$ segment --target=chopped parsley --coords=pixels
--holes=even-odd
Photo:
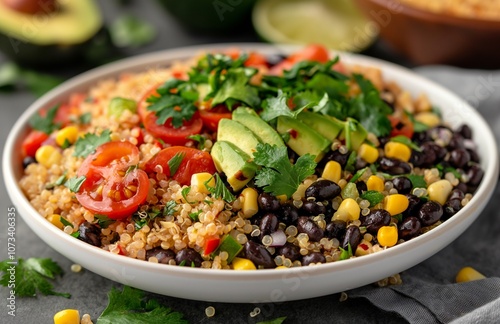
[[[316,163],[313,156],[309,154],[304,155],[298,158],[294,165],[289,160],[286,147],[279,147],[275,145],[265,144],[259,143],[254,154],[254,162],[263,167],[256,172],[255,183],[258,187],[262,187],[265,192],[273,194],[274,196],[285,195],[290,198],[297,189],[301,182],[309,176],[314,174]]]
[[[168,161],[168,165],[171,177],[172,176],[177,172],[177,171],[183,160],[185,156],[185,153],[183,152],[178,152]]]
[[[183,198],[187,203],[192,204],[196,202],[190,201],[189,201],[187,196],[190,192],[191,191],[191,187],[189,186],[184,187],[181,191],[181,193]]]
[[[105,229],[106,228],[110,225],[114,223],[117,220],[111,219],[108,216],[100,214],[95,214],[94,217],[97,221],[97,223],[101,229]]]
[[[50,135],[51,133],[60,128],[60,125],[54,122],[55,117],[59,108],[58,105],[51,108],[46,112],[45,117],[38,113],[32,116],[29,120],[30,126],[34,129]]]
[[[53,284],[46,279],[55,279],[56,276],[64,274],[61,268],[56,262],[48,258],[29,258],[25,260],[21,258],[19,258],[16,265],[12,260],[7,259],[0,262],[0,271],[2,274],[0,281],[0,285],[11,288],[12,289],[11,285],[15,284],[15,293],[17,297],[34,297],[39,294],[61,296],[67,298],[72,296],[68,293],[61,293],[53,291]],[[15,280],[11,280],[11,270],[14,266],[15,270]]]
[[[205,148],[205,144],[206,138],[203,136],[199,134],[194,134],[196,135],[191,135],[187,137],[189,139],[198,142],[198,147],[196,147],[200,150],[202,150]]]
[[[407,137],[403,135],[399,135],[397,136],[391,137],[390,141],[400,143],[405,145],[418,152],[422,152],[422,149],[418,145],[414,143]]]
[[[63,185],[66,181],[67,179],[66,172],[58,178],[54,183],[50,183],[45,186],[46,187],[44,188],[49,190],[55,188],[57,186]]]
[[[170,201],[164,206],[163,210],[159,209],[155,207],[152,208],[147,211],[138,211],[133,214],[132,219],[135,225],[135,230],[139,230],[146,225],[152,220],[153,220],[159,216],[168,216],[173,215],[176,211],[177,203],[174,201]]]
[[[94,153],[97,148],[98,147],[103,144],[111,141],[110,133],[111,134],[110,130],[105,129],[100,135],[89,133],[85,134],[84,137],[79,137],[75,143],[75,150],[72,156],[79,157],[86,157],[91,154]]]
[[[64,184],[71,192],[75,193],[79,192],[81,185],[85,182],[86,178],[85,176],[81,176],[79,177],[73,177],[68,179]]]
[[[235,197],[229,190],[225,185],[218,173],[215,173],[211,178],[207,180],[204,184],[207,189],[212,195],[215,198],[222,199],[227,202],[229,203],[233,202],[236,198]],[[215,177],[215,186],[213,187],[209,185],[209,184],[213,177],[214,179]]]
[[[289,98],[286,94],[279,90],[277,97],[272,97],[265,100],[263,106],[263,110],[260,116],[262,119],[268,122],[280,116],[288,116],[294,118],[296,118],[299,113],[310,105],[311,103],[302,107],[291,110],[287,103]]]
[[[365,167],[365,168],[358,170],[351,179],[350,181],[351,183],[355,183],[366,171],[368,168],[369,167]]]
[[[258,107],[261,101],[259,97],[257,88],[248,84],[252,76],[256,74],[257,70],[246,68],[234,68],[229,70],[224,74],[220,74],[220,78],[224,78],[220,87],[213,98],[212,105],[214,106],[218,104],[225,103],[230,110],[236,102],[241,102],[253,108]]]
[[[83,125],[90,124],[92,120],[92,113],[91,115],[90,111],[79,116],[78,121],[79,123]]]
[[[74,228],[73,224],[71,223],[63,217],[61,215],[60,217],[60,222],[65,226],[71,226],[69,227]]]
[[[408,174],[410,175],[406,175],[406,176],[410,181],[411,182],[413,187],[416,188],[427,188],[427,184],[424,178],[424,176],[420,175]]]
[[[164,207],[163,211],[163,215],[165,216],[169,216],[174,214],[176,210],[177,204],[175,201],[171,200],[172,201],[168,201]]]
[[[384,200],[384,196],[381,192],[374,190],[369,190],[365,192],[360,196],[361,198],[370,202],[370,207],[372,207],[380,203]]]
[[[191,219],[194,222],[198,222],[199,220],[199,216],[202,212],[200,209],[199,211],[190,213],[188,215]]]

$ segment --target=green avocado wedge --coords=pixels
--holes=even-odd
[[[275,145],[279,147],[285,145],[280,135],[256,113],[253,109],[244,107],[240,107],[233,111],[232,115],[232,119],[242,124],[252,131],[258,138],[262,143],[268,143],[271,145]]]
[[[217,141],[226,141],[231,143],[239,149],[247,154],[248,156],[253,157],[253,154],[256,150],[257,146],[260,142],[256,135],[252,131],[242,124],[234,120],[224,118],[219,121],[217,136]]]

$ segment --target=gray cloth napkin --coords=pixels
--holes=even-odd
[[[495,193],[486,208],[470,228],[454,242],[433,257],[401,274],[403,285],[378,288],[367,286],[347,292],[350,298],[365,298],[378,307],[387,311],[396,312],[411,323],[452,323],[456,324],[475,323],[500,323],[500,211],[500,184],[497,183]],[[482,114],[493,130],[498,143],[500,142],[500,72],[492,71],[466,70],[442,66],[417,67],[416,72],[450,89],[466,100]],[[464,266],[471,266],[485,275],[488,279],[458,284],[453,282],[457,273]],[[480,134],[476,134],[475,140],[480,140]]]

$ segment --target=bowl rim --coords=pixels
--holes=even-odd
[[[410,5],[400,0],[356,0],[361,2],[365,1],[372,2],[388,10],[394,14],[401,14],[409,16],[432,23],[454,25],[459,25],[466,26],[469,28],[483,30],[500,29],[500,20],[487,19],[481,18],[475,18],[459,16],[446,13],[437,13],[416,7]],[[400,12],[394,12],[396,7],[399,7]]]
[[[21,137],[27,130],[27,123],[30,116],[40,109],[48,106],[56,100],[66,98],[84,84],[87,91],[96,80],[115,78],[126,72],[144,71],[144,67],[153,65],[169,66],[174,61],[193,57],[197,52],[217,50],[236,47],[245,50],[253,50],[269,54],[283,52],[287,53],[302,46],[270,45],[259,43],[226,43],[224,44],[208,44],[184,47],[135,56],[92,69],[70,79],[49,92],[31,104],[16,122],[9,133],[3,152],[2,167],[4,180],[10,199],[18,209],[28,212],[20,215],[38,236],[40,231],[44,231],[60,242],[85,253],[96,260],[109,259],[119,266],[137,268],[157,273],[164,272],[179,278],[196,278],[201,273],[215,280],[235,281],[246,280],[256,280],[261,281],[282,279],[284,273],[299,275],[305,271],[314,275],[324,275],[328,273],[362,267],[366,267],[382,258],[393,258],[405,252],[412,251],[429,241],[436,239],[444,232],[462,224],[477,216],[493,193],[498,177],[499,165],[497,147],[492,131],[482,116],[463,100],[449,90],[407,69],[392,63],[361,55],[334,51],[329,52],[340,55],[347,62],[380,67],[385,76],[384,70],[388,69],[411,79],[429,89],[460,103],[473,114],[484,130],[481,136],[492,158],[485,162],[488,166],[484,170],[484,177],[475,194],[475,198],[452,218],[432,230],[404,243],[376,253],[339,262],[334,262],[311,267],[300,267],[280,270],[268,269],[253,271],[233,270],[227,271],[170,266],[148,262],[114,254],[88,244],[72,237],[53,225],[40,215],[30,203],[22,191],[16,178],[15,156],[18,149],[16,145]],[[427,257],[439,251],[443,246]],[[52,246],[48,241],[44,242]]]

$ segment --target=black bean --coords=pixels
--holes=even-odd
[[[420,147],[422,151],[420,152],[413,151],[411,155],[417,155],[419,158],[417,162],[419,163],[414,163],[415,166],[426,166],[424,167],[432,166],[436,161],[438,159],[436,151],[436,144],[432,142],[424,142]]]
[[[421,207],[422,203],[423,203],[421,199],[418,197],[412,194],[406,194],[405,196],[408,198],[409,204],[408,208],[403,212],[403,216],[406,217],[412,216],[416,216]]]
[[[342,239],[341,247],[346,250],[347,250],[349,245],[351,246],[352,251],[355,251],[357,247],[361,241],[361,234],[360,229],[356,226],[349,226],[346,230],[346,231],[343,241]]]
[[[281,212],[278,216],[281,222],[285,223],[287,225],[295,225],[299,217],[299,214],[297,208],[291,203],[286,203],[288,204],[284,204],[281,208]]]
[[[272,268],[277,267],[270,253],[264,246],[259,244],[252,241],[247,241],[244,246],[245,256],[250,260],[257,266],[262,266],[265,268]]]
[[[418,144],[421,144],[430,140],[429,136],[428,136],[427,132],[415,132],[412,137],[412,141]]]
[[[326,259],[324,255],[322,253],[318,252],[313,252],[309,254],[302,257],[302,261],[301,262],[302,266],[306,266],[312,263],[326,263]]]
[[[276,254],[278,255],[282,255],[286,258],[290,259],[292,262],[297,260],[301,257],[300,250],[299,246],[295,245],[291,243],[287,242],[284,246],[280,247],[276,250]]]
[[[482,179],[484,175],[484,172],[480,166],[476,164],[472,164],[468,170],[467,175],[469,179],[467,183],[467,185],[472,186],[478,186]]]
[[[406,174],[411,172],[411,166],[407,163],[398,159],[384,157],[380,161],[380,169],[383,171],[392,175],[395,175]]]
[[[466,184],[462,182],[460,182],[456,187],[455,185],[455,189],[462,191],[463,193],[467,193],[468,192],[468,188]]]
[[[458,148],[451,151],[450,154],[449,163],[453,166],[457,168],[462,168],[471,160],[470,155],[467,150],[462,148]]]
[[[372,234],[376,234],[381,227],[389,225],[391,220],[391,214],[387,211],[383,209],[372,210],[366,217],[363,217],[361,225],[366,227],[367,231]]]
[[[95,224],[86,221],[82,223],[79,227],[79,234],[78,239],[87,243],[94,246],[100,247],[101,245],[101,229]]]
[[[313,221],[307,217],[302,216],[298,220],[297,225],[297,229],[299,233],[303,233],[307,234],[310,240],[316,242],[320,241],[323,237],[324,235],[324,231]]]
[[[196,251],[193,249],[189,248],[185,248],[176,253],[175,260],[178,266],[179,265],[183,264],[183,266],[192,267],[201,267],[201,263],[204,261],[200,254]]]
[[[392,180],[393,186],[398,192],[400,194],[409,194],[411,191],[413,187],[411,181],[406,177],[397,177]]]
[[[451,151],[457,149],[463,149],[465,148],[464,143],[464,139],[460,134],[456,133],[454,133],[447,146],[448,150]]]
[[[335,151],[331,151],[327,152],[322,160],[323,161],[325,161],[325,163],[329,161],[334,161],[338,162],[341,166],[343,168],[344,168],[347,162],[349,155],[349,153],[342,154],[337,150],[333,150]]]
[[[366,167],[368,163],[363,159],[358,157],[356,160],[355,164],[354,166],[355,170],[359,170],[364,168]]]
[[[463,191],[456,188],[454,189],[453,189],[450,195],[449,200],[453,199],[457,199],[461,201],[461,200],[465,198],[465,195]]]
[[[175,252],[169,249],[164,249],[160,247],[156,247],[154,248],[146,251],[146,260],[147,260],[152,257],[156,257],[159,263],[165,264],[169,264],[169,261],[176,258],[174,257],[176,256]]]
[[[470,156],[470,160],[473,162],[478,163],[480,162],[480,158],[478,154],[475,149],[467,149],[467,153],[468,152]]]
[[[341,190],[340,186],[339,186],[334,182],[326,179],[322,179],[314,182],[306,189],[305,194],[306,198],[313,197],[321,201],[330,200],[336,197],[340,194]]]
[[[388,136],[382,136],[378,138],[379,140],[379,145],[380,147],[384,147],[386,143],[387,144],[390,140],[391,138]]]
[[[271,213],[267,213],[261,219],[259,228],[260,230],[260,235],[261,239],[264,235],[268,235],[278,230],[279,226],[279,222],[278,218],[275,214]]]
[[[467,139],[472,139],[472,131],[468,125],[464,124],[463,124],[455,131],[458,133],[464,138]]]
[[[316,216],[320,214],[324,214],[326,213],[326,209],[325,205],[321,202],[306,200],[303,204],[301,208],[301,211],[308,215]]]
[[[22,162],[23,166],[23,168],[25,168],[29,165],[36,162],[35,158],[30,156],[26,156],[23,160]]]
[[[340,241],[340,239],[344,236],[346,231],[347,223],[341,220],[335,220],[326,225],[325,234],[329,239],[336,238]]]
[[[438,203],[434,201],[429,201],[425,203],[424,203],[420,209],[418,215],[418,217],[421,222],[423,226],[429,226],[435,223],[440,219],[443,214],[443,210],[442,206]]]
[[[399,237],[405,240],[408,240],[418,235],[420,231],[421,227],[421,224],[418,218],[412,216],[403,220],[399,227]]]
[[[280,201],[274,196],[270,194],[266,193],[261,193],[258,197],[258,204],[260,209],[264,211],[277,211],[280,207]]]
[[[367,191],[368,190],[367,187],[366,183],[363,181],[357,181],[356,184],[357,189],[360,195]]]
[[[443,211],[444,213],[443,217],[444,219],[448,219],[452,216],[456,214],[462,207],[461,203],[461,199],[453,198],[455,199],[449,199],[445,204],[443,207]]]

